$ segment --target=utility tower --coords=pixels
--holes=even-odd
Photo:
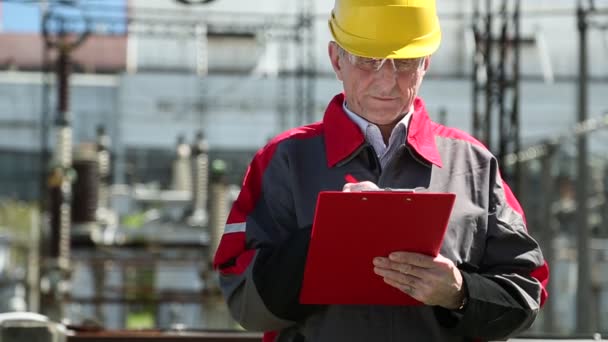
[[[61,11],[62,7],[51,7],[44,15],[42,22],[42,33],[45,44],[45,49],[55,49],[57,54],[55,65],[57,92],[57,104],[55,122],[56,146],[48,174],[49,213],[50,219],[50,244],[46,245],[41,283],[46,283],[43,300],[45,305],[40,306],[46,311],[48,316],[59,321],[64,316],[63,309],[63,300],[67,290],[70,279],[71,267],[70,262],[72,214],[72,184],[75,175],[72,165],[72,134],[70,104],[70,97],[71,53],[88,38],[90,24],[83,15],[80,24],[84,24],[84,30],[79,32],[77,20],[66,16]],[[64,6],[76,6],[72,3],[65,3]]]
[[[473,65],[473,121],[472,133],[480,140],[498,157],[502,170],[502,174],[514,187],[514,191],[519,194],[521,172],[519,162],[509,168],[505,168],[505,158],[508,154],[518,151],[520,147],[519,90],[520,56],[520,44],[522,40],[520,36],[520,0],[473,0],[473,30],[475,42],[475,49]]]
[[[298,2],[298,20],[296,32],[296,46],[300,46],[300,51],[296,51],[296,59],[297,63],[296,70],[296,112],[297,114],[296,125],[312,123],[314,116],[316,64],[315,43],[315,36],[314,32],[315,28],[314,13],[314,0],[303,0]]]

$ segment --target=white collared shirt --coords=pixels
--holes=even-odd
[[[388,147],[384,142],[381,132],[378,126],[370,122],[348,109],[346,101],[344,101],[343,108],[348,117],[359,127],[366,140],[374,149],[383,169],[392,157],[399,146],[405,142],[408,124],[413,112],[412,107],[410,110],[394,127],[389,138],[389,142]]]

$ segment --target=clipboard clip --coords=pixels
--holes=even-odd
[[[417,188],[396,188],[386,187],[382,189],[381,190],[381,191],[400,192],[415,193],[417,190]]]
[[[411,193],[424,192],[425,188],[420,187],[414,188],[399,188],[383,187],[385,188],[375,189],[371,189],[360,191],[363,192],[394,192]]]

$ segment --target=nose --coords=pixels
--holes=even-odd
[[[384,79],[393,81],[396,80],[397,76],[397,71],[393,60],[391,59],[386,59],[381,65],[377,71],[376,74],[376,78]]]

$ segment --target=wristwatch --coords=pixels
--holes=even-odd
[[[459,306],[456,310],[457,311],[463,311],[465,308],[468,302],[468,293],[465,292],[465,293]]]

